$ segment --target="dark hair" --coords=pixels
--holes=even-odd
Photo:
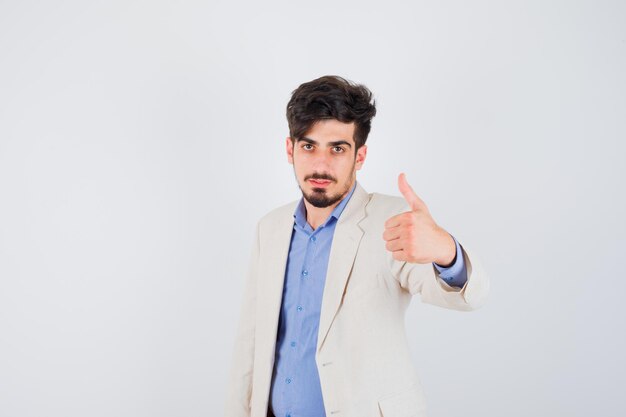
[[[335,119],[344,123],[355,122],[354,140],[355,144],[355,152],[365,143],[371,128],[371,120],[376,114],[375,102],[372,98],[372,93],[366,86],[354,83],[338,76],[327,75],[302,84],[293,92],[286,111],[289,128],[289,132],[293,142],[303,136],[311,127],[314,123],[322,119]]]

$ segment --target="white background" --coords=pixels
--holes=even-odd
[[[0,417],[221,416],[244,275],[257,219],[270,209],[301,197],[283,148],[288,133],[284,107],[297,85],[326,74],[337,74],[370,87],[379,107],[368,142],[368,158],[357,178],[367,191],[398,195],[397,176],[403,170],[439,224],[478,253],[493,283],[489,301],[481,310],[465,313],[422,304],[416,296],[407,314],[407,332],[432,416],[622,416],[626,407],[624,282],[626,87],[626,5],[619,1],[559,1],[301,2],[0,1]]]

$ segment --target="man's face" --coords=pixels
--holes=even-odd
[[[286,148],[289,162],[293,165],[296,179],[305,199],[314,206],[321,208],[331,206],[337,203],[348,193],[356,178],[356,170],[360,169],[365,159],[367,149],[366,145],[361,146],[355,155],[354,131],[355,127],[354,123],[342,123],[335,119],[324,119],[315,123],[304,136],[292,144],[290,137],[286,138]]]

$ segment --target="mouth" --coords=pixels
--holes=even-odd
[[[332,182],[329,180],[310,179],[307,181],[312,185],[316,187],[325,187],[327,186]]]

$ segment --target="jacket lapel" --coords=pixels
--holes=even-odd
[[[351,272],[359,245],[364,231],[357,225],[365,216],[365,206],[369,199],[369,195],[357,182],[354,192],[343,211],[337,222],[333,237],[323,295],[319,325],[317,345],[317,352],[319,352],[339,308],[348,278]]]
[[[269,334],[272,335],[271,343],[275,346],[276,339],[282,303],[282,299],[287,262],[294,223],[293,212],[297,203],[293,203],[288,211],[280,219],[277,223],[270,239],[267,253],[270,258],[266,270],[263,275],[264,277],[262,286],[260,290],[263,295],[262,300],[263,307],[257,310],[266,317],[264,321],[269,328]]]

